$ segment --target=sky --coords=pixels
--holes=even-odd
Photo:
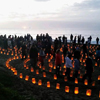
[[[0,29],[38,29],[52,29],[67,28],[91,30],[96,30],[100,31],[100,0],[0,0]]]

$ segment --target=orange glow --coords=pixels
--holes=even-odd
[[[86,63],[84,63],[84,66],[86,66]]]
[[[16,69],[14,67],[12,71],[15,72]]]
[[[97,67],[97,62],[95,62],[95,66]]]
[[[42,80],[39,80],[38,83],[39,86],[43,85],[42,84]]]
[[[78,80],[79,79],[75,78],[75,84],[78,84]]]
[[[60,89],[60,84],[58,82],[56,85],[56,89]]]
[[[73,57],[71,57],[71,60],[73,60]]]
[[[49,65],[50,68],[54,67],[53,66],[52,62],[50,62]]]
[[[99,92],[99,99],[100,97],[100,90]]]
[[[64,64],[63,68],[66,68],[66,65]]]
[[[17,70],[15,70],[14,75],[17,75]]]
[[[100,80],[100,74],[98,77],[98,80]]]
[[[25,80],[28,81],[29,80],[29,76],[27,75],[26,74]]]
[[[48,62],[50,62],[50,59],[48,59]]]
[[[43,72],[43,77],[46,77],[46,72]]]
[[[34,72],[34,70],[32,66],[31,68],[31,72]]]
[[[39,74],[39,70],[36,70],[36,74]]]
[[[62,75],[65,76],[65,72],[64,71]]]
[[[23,76],[21,72],[19,77],[20,77],[22,80]]]
[[[65,86],[65,92],[69,93],[69,86]]]
[[[79,69],[78,74],[80,74],[80,70]]]
[[[53,69],[56,69],[56,66],[54,65]]]
[[[83,77],[82,73],[81,75],[80,73],[80,79],[84,78]]]
[[[86,78],[84,81],[84,85],[88,85],[88,80]]]
[[[52,68],[49,68],[49,72],[52,72]]]
[[[61,68],[60,66],[60,70],[61,72]]]
[[[67,82],[67,76],[65,76],[64,79],[65,82]]]
[[[39,64],[39,68],[42,68],[41,64],[40,66]]]
[[[47,87],[50,88],[50,83],[51,82],[47,81]]]
[[[35,84],[36,84],[36,82],[35,78],[32,78],[32,83]]]
[[[91,96],[91,89],[87,89],[86,94],[87,96]]]
[[[85,63],[85,59],[83,59],[83,63]]]
[[[74,94],[78,94],[79,92],[79,88],[77,87],[75,87]]]
[[[24,66],[25,67],[26,67],[25,63]]]
[[[26,69],[29,69],[28,65],[27,67],[26,65]]]
[[[95,86],[95,81],[93,81],[92,86]]]
[[[70,77],[73,77],[73,73],[70,73]]]
[[[45,70],[45,66],[43,66],[42,69]]]
[[[54,80],[57,80],[57,76],[58,75],[54,74]]]

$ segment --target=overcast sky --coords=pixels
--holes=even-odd
[[[77,28],[75,29],[81,28],[89,30],[100,30],[100,0],[0,0],[0,29],[10,28],[14,28],[31,29],[48,28],[55,28],[53,27],[60,28],[60,27],[64,28],[68,27],[69,28]]]

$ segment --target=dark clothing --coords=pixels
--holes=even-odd
[[[88,77],[88,82],[91,82],[92,81],[92,77],[93,67],[93,63],[92,58],[88,57],[86,60],[86,73],[83,77],[83,80],[87,79],[85,78]]]
[[[65,63],[65,58],[68,50],[67,46],[64,46],[63,51],[64,57],[64,61]]]
[[[55,59],[56,70],[56,74],[59,75],[59,72],[61,64],[61,57],[59,53],[57,53]]]
[[[30,50],[30,58],[33,58],[34,59],[38,57],[38,51],[36,47],[33,48],[33,46]]]
[[[29,52],[30,56],[30,58],[31,60],[30,59],[31,66],[36,66],[37,61],[38,57],[38,51],[36,47],[32,47],[30,50],[30,54]]]
[[[55,58],[55,62],[56,66],[59,65],[61,65],[61,57],[59,53],[57,53]]]
[[[57,65],[56,68],[56,75],[59,75],[61,65]]]
[[[26,45],[22,45],[22,59],[23,59],[25,55],[25,60],[27,57],[27,53],[26,55],[27,50]]]
[[[90,72],[93,72],[93,63],[92,58],[88,57],[86,60],[86,70]]]
[[[69,80],[70,76],[70,68],[65,69],[67,70],[65,75],[66,75]]]
[[[87,54],[87,49],[86,44],[83,44],[83,58],[85,58],[85,54]]]

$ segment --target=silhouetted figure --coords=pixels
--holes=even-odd
[[[83,49],[83,58],[85,58],[85,54],[87,54],[87,44],[86,43],[82,45],[84,46],[82,47]]]
[[[96,40],[97,46],[99,42],[99,38],[97,36]]]
[[[73,35],[71,33],[70,38],[70,42],[73,42]]]
[[[59,41],[59,46],[61,49],[61,37],[57,37],[59,38],[58,43]]]
[[[58,48],[58,42],[57,37],[54,41],[54,58],[55,56],[56,51]]]
[[[63,35],[62,39],[63,41],[63,45],[65,41],[65,35]]]
[[[80,36],[78,36],[78,44],[80,44]]]
[[[90,36],[90,43],[91,45],[92,36]]]
[[[83,82],[86,78],[87,76],[88,78],[88,82],[92,82],[92,76],[93,70],[93,66],[92,53],[89,53],[88,59],[87,57],[85,64],[86,62],[86,68],[85,66],[86,73],[83,77]]]
[[[76,44],[76,37],[75,35],[73,43]]]
[[[23,43],[22,48],[22,61],[24,58],[24,56],[26,60],[27,56],[27,48],[25,44],[26,43]]]
[[[64,64],[65,62],[65,58],[68,50],[67,45],[64,45],[63,51],[64,59]]]
[[[31,48],[29,53],[30,57],[30,60],[31,66],[35,67],[37,63],[38,57],[38,50],[34,44],[33,44]]]
[[[84,44],[85,40],[84,36],[83,38],[82,36],[82,44]]]

